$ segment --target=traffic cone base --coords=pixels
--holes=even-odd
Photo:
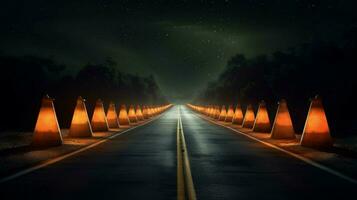
[[[42,100],[40,111],[37,120],[34,131],[34,134],[32,140],[32,146],[39,147],[43,147],[56,146],[61,145],[63,141],[60,128],[58,124],[57,118],[53,103],[53,99],[47,96],[45,96]]]

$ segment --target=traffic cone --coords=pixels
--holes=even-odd
[[[220,113],[218,121],[219,120],[220,121],[224,121],[226,117],[227,113],[226,108],[225,110],[225,105],[223,105]]]
[[[80,95],[77,100],[76,106],[74,112],[71,124],[69,131],[69,136],[72,137],[92,137],[93,134],[86,108],[85,103],[85,99],[83,99]]]
[[[211,118],[215,119],[216,115],[216,106],[212,106],[211,117]]]
[[[153,117],[153,114],[152,107],[150,106],[147,107],[148,111],[148,116],[149,118]]]
[[[206,106],[204,110],[204,114],[205,116],[209,116],[210,106]]]
[[[328,147],[332,146],[333,142],[331,136],[330,137],[330,132],[327,120],[320,96],[319,98],[317,95],[311,102],[307,117],[304,128],[302,136],[300,143],[302,146],[315,147]]]
[[[104,132],[109,130],[108,124],[104,109],[103,102],[99,99],[98,99],[95,106],[91,122],[93,132]]]
[[[119,128],[119,125],[118,116],[116,112],[115,104],[112,102],[110,102],[109,107],[107,113],[107,120],[109,128],[116,129],[114,128]]]
[[[294,139],[295,137],[295,133],[290,115],[286,101],[283,99],[278,103],[278,107],[275,118],[271,133],[271,138],[276,139]]]
[[[212,118],[214,117],[214,112],[213,112],[214,110],[213,106],[210,106],[209,111],[209,115],[208,116]]]
[[[128,114],[130,123],[137,123],[138,119],[137,121],[137,116],[136,116],[134,107],[132,104],[129,108],[129,113]]]
[[[242,109],[240,104],[237,104],[233,117],[232,122],[233,124],[242,125],[243,121],[243,114]]]
[[[139,105],[137,105],[136,112],[137,119],[140,121],[143,121],[144,119],[141,109]]]
[[[143,117],[144,119],[148,119],[149,117],[148,113],[148,109],[147,106],[143,106],[143,112],[142,110]]]
[[[219,106],[215,106],[215,113],[214,118],[218,120],[220,115],[220,111]]]
[[[37,147],[43,147],[56,146],[61,145],[63,141],[62,138],[61,131],[58,123],[54,106],[53,101],[48,95],[47,95],[42,98],[42,100],[41,107],[38,116],[34,131],[34,134],[32,140],[32,146]]]
[[[120,126],[125,126],[130,125],[130,122],[128,116],[127,109],[126,111],[126,107],[125,105],[121,105],[121,107],[119,113],[119,122]]]
[[[253,127],[255,120],[255,116],[253,108],[251,104],[250,103],[247,107],[247,108],[243,121],[242,127],[245,128],[253,128]]]
[[[255,132],[259,132],[270,133],[271,129],[270,121],[266,106],[265,102],[263,101],[262,100],[259,106],[257,114],[253,127],[253,131]]]
[[[226,114],[225,122],[233,123],[232,122],[233,116],[234,114],[233,107],[231,104],[228,109],[227,116]]]

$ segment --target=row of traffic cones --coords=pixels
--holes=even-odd
[[[146,120],[155,116],[167,110],[172,105],[152,106],[144,106],[141,108],[138,104],[136,110],[132,104],[127,112],[126,105],[122,105],[117,116],[115,104],[111,101],[106,115],[105,112],[103,102],[99,99],[96,103],[91,121],[89,119],[85,103],[85,99],[78,97],[68,135],[72,137],[80,138],[85,137],[92,137],[94,132],[106,132],[110,129],[116,129],[123,127],[137,124],[137,122]],[[33,146],[40,147],[54,146],[61,145],[63,142],[61,131],[59,126],[53,102],[54,100],[47,95],[42,99],[42,103],[35,127],[32,143]]]
[[[296,138],[294,129],[286,101],[282,100],[278,103],[278,107],[272,127],[270,121],[266,105],[264,101],[260,102],[256,117],[254,111],[253,106],[249,103],[244,116],[240,105],[239,103],[233,111],[233,106],[229,106],[227,111],[224,105],[220,108],[219,106],[200,106],[188,104],[188,106],[194,110],[217,120],[239,125],[243,128],[248,128],[255,132],[270,133],[270,137],[273,139],[292,139]],[[327,120],[320,96],[317,96],[312,99],[306,120],[300,143],[303,146],[322,148],[331,147],[333,144]]]

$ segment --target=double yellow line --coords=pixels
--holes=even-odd
[[[177,199],[180,200],[186,200],[184,199],[192,200],[196,200],[196,194],[193,182],[190,166],[187,150],[184,134],[183,130],[181,116],[180,107],[179,105],[178,112],[177,133]]]

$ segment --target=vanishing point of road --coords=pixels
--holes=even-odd
[[[355,197],[356,185],[326,172],[282,152],[264,145],[223,127],[215,125],[201,118],[184,106],[175,106],[154,121],[124,133],[101,144],[57,162],[30,172],[0,184],[0,199],[127,199],[131,200],[140,199],[161,199],[165,200],[185,198],[209,199],[345,199]]]

